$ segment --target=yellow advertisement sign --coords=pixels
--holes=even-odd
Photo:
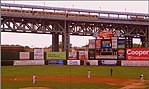
[[[65,59],[66,61],[66,52],[47,52],[46,55],[47,60],[51,59],[60,60],[58,59],[63,59],[64,60]]]

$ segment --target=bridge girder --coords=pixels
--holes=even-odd
[[[79,21],[61,20],[44,19],[30,18],[25,18],[17,17],[19,18],[13,17],[2,17],[1,22],[1,32],[10,32],[27,33],[31,33],[48,34],[58,34],[54,37],[58,37],[59,36],[57,35],[62,35],[63,51],[67,51],[67,53],[70,49],[70,35],[88,36],[92,36],[95,32],[97,32],[101,30],[107,30],[109,29],[113,31],[114,34],[117,31],[115,30],[119,30],[122,36],[125,37],[130,40],[131,39],[135,37],[142,38],[144,38],[143,42],[144,40],[145,44],[146,48],[149,41],[149,25],[142,25],[128,24],[124,24],[118,23],[120,24],[113,23],[89,22]],[[55,45],[55,49],[52,50],[58,49]],[[129,45],[132,42],[128,42]],[[131,47],[133,46],[129,46],[127,47]],[[58,44],[58,43],[59,42],[55,43]],[[58,39],[57,40],[58,42]]]

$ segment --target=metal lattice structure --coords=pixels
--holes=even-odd
[[[11,9],[10,7],[22,8],[39,9],[49,10],[60,11],[66,12],[66,17],[56,16],[47,16],[41,15],[14,13],[10,13],[2,12],[1,15],[1,31],[4,32],[8,32],[27,33],[48,34],[52,34],[52,50],[55,51],[59,51],[59,45],[58,47],[59,40],[58,36],[62,34],[62,38],[63,50],[64,51],[68,52],[70,49],[70,35],[89,36],[93,36],[94,32],[98,32],[101,30],[107,30],[109,29],[113,31],[113,33],[116,33],[116,31],[120,31],[121,36],[126,38],[126,47],[131,49],[132,45],[132,39],[135,38],[141,38],[142,43],[144,47],[149,47],[148,42],[149,44],[149,24],[148,17],[149,19],[149,14],[124,12],[104,11],[93,10],[79,9],[66,8],[50,7],[35,6],[29,5],[15,4],[1,3],[2,8],[3,7],[9,7],[9,9]],[[80,13],[82,12],[89,13],[89,15],[93,13],[95,13],[98,17],[97,19],[87,18],[83,18],[68,17],[69,12],[76,12]],[[132,15],[133,17],[135,16],[136,18],[131,19]],[[144,18],[142,19],[138,19],[138,17]]]

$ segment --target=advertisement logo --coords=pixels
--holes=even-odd
[[[102,46],[102,48],[111,48],[112,45],[110,44],[112,43],[111,40],[109,40],[105,39],[107,40],[102,40],[102,44],[101,42]]]
[[[79,59],[82,60],[88,60],[88,52],[86,51],[79,51]]]
[[[121,65],[124,66],[149,66],[149,62],[147,61],[133,61],[127,60],[123,60],[122,62],[121,60]]]
[[[112,31],[113,30],[109,30],[105,31],[100,31],[99,36],[100,37],[102,38],[107,37],[112,37],[113,36]]]
[[[149,49],[147,48],[130,48],[132,49],[127,49],[126,59],[131,60],[149,60]]]
[[[118,58],[121,59],[125,59],[125,50],[124,49],[120,49],[116,52],[118,52]]]
[[[125,39],[118,39],[118,48],[125,48]]]
[[[80,65],[80,60],[67,60],[67,65]]]

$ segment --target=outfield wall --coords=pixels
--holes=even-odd
[[[104,48],[98,49],[96,51],[96,57],[95,54],[95,50],[93,49],[89,49],[89,51],[85,51],[69,52],[69,58],[66,58],[66,52],[44,52],[43,49],[35,49],[34,52],[2,52],[2,66],[5,65],[87,65],[96,66],[100,65],[105,66],[149,66],[149,62],[148,64],[149,58],[149,53],[148,48],[128,48],[124,49],[124,40],[120,39],[122,40],[118,40],[118,49],[107,49],[109,48],[103,49]],[[110,40],[106,40],[106,42],[111,42]],[[102,39],[101,42],[103,42]],[[105,40],[104,41],[105,43]]]
[[[25,66],[32,65],[64,65],[73,66],[71,65],[80,66],[82,65],[87,66],[149,66],[149,61],[138,61],[122,60],[2,60],[1,63],[2,66],[16,66],[27,65]]]

